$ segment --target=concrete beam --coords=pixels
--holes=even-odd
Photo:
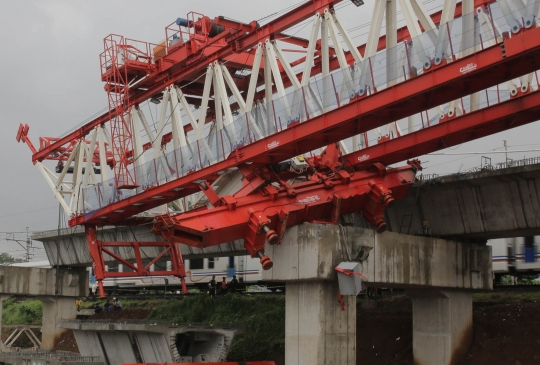
[[[6,266],[0,266],[0,294],[27,296],[66,296],[71,297],[86,296],[88,292],[88,273],[83,269],[66,269],[62,268],[57,272],[56,268],[51,269],[33,268]],[[58,285],[58,291],[56,290]]]
[[[335,268],[341,261],[360,261],[365,283],[389,287],[413,288],[418,287],[468,289],[492,289],[491,247],[481,244],[469,244],[429,237],[408,236],[389,232],[379,234],[372,230],[356,227],[341,227],[337,225],[311,224],[305,224],[292,227],[288,230],[281,245],[266,245],[266,253],[274,262],[274,268],[263,272],[263,280],[284,282],[292,282],[316,280],[337,280]]]
[[[540,182],[540,164],[514,167],[496,170],[485,170],[472,173],[451,175],[423,181],[416,184],[406,199],[397,202],[387,210],[385,217],[389,231],[415,234],[422,230],[423,223],[428,221],[432,236],[451,237],[460,240],[481,240],[540,235]],[[413,213],[409,231],[406,214]]]
[[[43,243],[49,262],[54,266],[58,261],[61,266],[77,266],[86,267],[91,266],[92,262],[84,229],[78,227],[61,230],[58,236],[58,230],[54,230],[33,234],[32,239]],[[150,226],[140,226],[136,227],[106,227],[98,229],[98,239],[111,242],[126,241],[147,241],[162,242],[161,237],[155,236],[152,232]],[[202,249],[185,245],[179,245],[184,259],[211,257],[243,256],[247,254],[242,240],[238,240],[227,243]],[[112,250],[117,254],[128,260],[135,261],[135,257],[132,248],[119,247]],[[161,252],[160,248],[154,247],[141,248],[146,257],[155,257]],[[105,253],[104,258],[106,263],[115,261]],[[165,255],[162,261],[168,260],[168,255]]]

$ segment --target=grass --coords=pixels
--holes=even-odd
[[[2,313],[2,324],[41,324],[42,320],[43,306],[41,301],[35,300],[16,301],[15,299],[9,299],[3,302]]]

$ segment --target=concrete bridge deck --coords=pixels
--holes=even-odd
[[[432,236],[459,240],[484,241],[488,239],[540,235],[540,163],[530,165],[460,174],[422,180],[415,185],[406,199],[399,201],[387,210],[386,219],[390,231],[413,234],[421,232],[427,221]],[[33,234],[32,239],[43,243],[51,264],[56,265],[58,260],[60,265],[75,266],[91,266],[91,259],[83,228],[60,229],[60,236],[56,230]],[[105,241],[158,241],[162,239],[152,234],[151,226],[139,226],[137,227],[105,227],[98,232],[98,237]],[[236,241],[203,249],[180,244],[182,254],[185,259],[210,256],[215,257],[241,255],[247,254],[241,241]],[[132,249],[118,247],[116,253],[127,259],[135,260]],[[355,225],[367,227],[366,223],[358,216],[343,217],[346,222],[354,221]],[[146,248],[145,253],[150,257],[156,257],[160,251],[156,248]],[[110,261],[109,257],[105,254],[105,260]],[[60,248],[57,252],[57,243]]]

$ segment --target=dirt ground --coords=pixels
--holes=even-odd
[[[473,342],[465,358],[456,365],[527,365],[540,364],[540,303],[525,303],[493,304],[473,303],[473,317],[474,329]],[[390,365],[413,365],[412,348],[412,311],[411,304],[407,302],[390,303],[374,309],[358,309],[357,316],[357,364]]]
[[[88,319],[110,319],[114,320],[123,319],[147,319],[151,311],[152,310],[118,310],[120,311],[104,312],[95,314]],[[80,353],[74,336],[72,331],[68,330],[62,334],[56,343],[54,348],[55,350],[70,351]]]
[[[540,364],[540,303],[508,303],[504,304],[474,303],[473,308],[474,334],[473,343],[464,360],[455,365],[527,365]],[[379,302],[379,307],[372,309],[357,308],[357,364],[388,365],[413,365],[412,344],[412,311],[411,302]],[[145,319],[149,316],[150,310],[123,310],[114,312],[94,314],[90,319]],[[58,340],[56,349],[61,350],[79,352],[72,331],[68,331]],[[281,354],[275,357],[276,365],[282,365],[285,357]],[[6,337],[8,333],[3,333],[1,337]]]
[[[108,312],[103,312],[95,314],[88,319],[109,319],[113,320],[124,319],[130,319],[139,320],[148,318],[150,314],[151,310],[127,310],[121,309],[123,310],[119,310]]]

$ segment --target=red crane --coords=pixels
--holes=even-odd
[[[533,88],[536,63],[540,61],[540,31],[533,21],[538,12],[537,1],[518,11],[494,8],[491,1],[445,2],[442,12],[429,15],[418,0],[404,2],[405,27],[397,28],[395,1],[376,2],[367,44],[356,46],[338,18],[336,7],[340,0],[311,0],[263,25],[256,22],[244,23],[221,17],[211,18],[192,12],[165,28],[165,41],[158,44],[136,41],[115,35],[106,36],[101,57],[101,75],[109,101],[109,111],[63,138],[41,138],[39,151],[30,143],[27,125],[21,125],[16,139],[28,143],[36,164],[75,225],[85,226],[101,295],[105,295],[100,281],[111,276],[166,275],[186,276],[178,243],[205,247],[243,238],[247,251],[267,269],[272,266],[271,258],[264,255],[264,243],[279,244],[287,227],[309,221],[337,222],[340,215],[358,211],[381,232],[387,227],[382,217],[387,204],[403,197],[421,166],[413,159],[404,167],[389,169],[385,166],[533,121],[540,101]],[[154,232],[164,239],[158,242],[100,242],[96,228],[108,224],[135,225],[154,221]],[[289,28],[310,19],[312,27],[309,40],[286,34]],[[143,110],[146,102],[161,104],[160,116],[151,129]],[[104,254],[123,263],[133,272],[111,273],[106,271]],[[230,194],[223,191],[225,174],[234,170],[241,181]],[[167,254],[173,263],[172,270],[153,272],[148,268]],[[114,253],[115,246],[133,247],[136,265]],[[142,262],[142,247],[161,247],[161,253],[149,262]],[[58,160],[57,176],[43,165],[43,160]],[[369,131],[374,130],[380,143],[368,147]],[[403,134],[397,121],[408,118],[408,134]],[[422,128],[415,131],[413,117],[420,112]],[[437,111],[439,123],[431,125],[429,111]],[[380,29],[385,13],[387,34],[380,37]],[[492,87],[498,88],[495,103],[489,94]],[[73,172],[73,180],[69,185],[63,178]],[[164,206],[160,214],[144,213]],[[378,128],[386,125],[388,132],[383,136]],[[512,96],[504,101],[503,88]],[[298,51],[304,56],[290,60]],[[518,77],[520,85],[511,82]]]

